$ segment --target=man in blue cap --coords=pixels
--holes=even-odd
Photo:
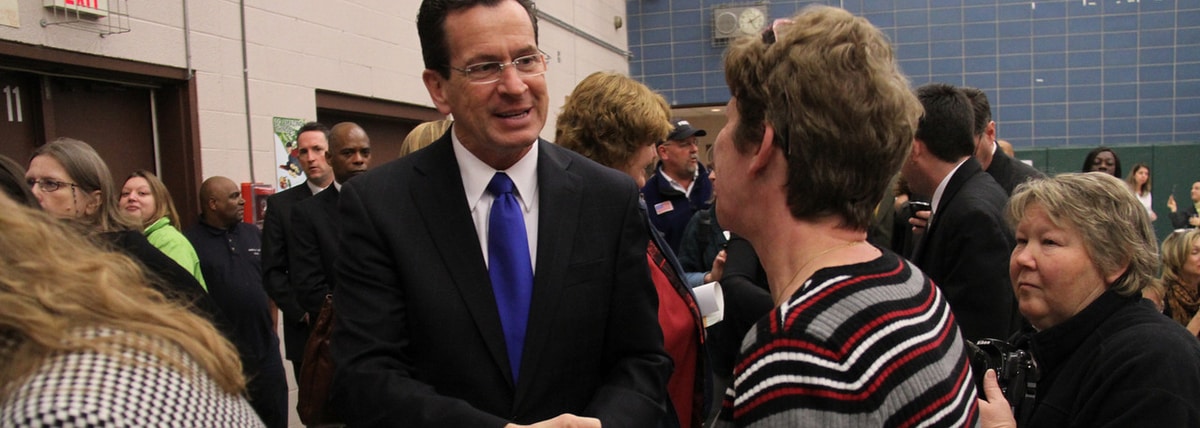
[[[656,172],[647,182],[641,191],[651,212],[651,219],[655,227],[662,233],[674,252],[678,253],[684,231],[689,220],[695,212],[706,209],[710,206],[712,197],[712,184],[709,178],[709,171],[698,160],[698,137],[706,136],[706,131],[691,126],[687,120],[672,120],[674,128],[665,141],[657,143],[656,151],[660,159]]]

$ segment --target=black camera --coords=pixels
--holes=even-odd
[[[982,339],[972,343],[967,340],[969,358],[975,376],[980,398],[984,398],[983,379],[987,369],[995,370],[998,383],[1015,416],[1024,403],[1032,402],[1036,392],[1036,384],[1040,376],[1036,362],[1029,352],[1002,340],[994,339]]]

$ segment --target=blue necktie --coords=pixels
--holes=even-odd
[[[489,273],[505,337],[514,386],[518,378],[532,292],[533,278],[528,242],[521,205],[513,193],[514,186],[510,178],[503,172],[497,172],[486,188],[495,198],[489,215],[488,238]]]

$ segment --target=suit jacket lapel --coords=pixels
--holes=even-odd
[[[522,373],[535,373],[534,368],[540,366],[542,359],[548,357],[544,351],[551,332],[556,327],[554,318],[563,289],[574,241],[571,237],[575,236],[583,195],[581,177],[570,171],[572,159],[564,154],[561,148],[545,141],[540,141],[537,175],[539,186],[539,222],[537,254],[533,292],[522,363]],[[514,403],[514,407],[519,406],[533,376],[523,376],[518,382]]]
[[[934,214],[929,220],[926,230],[914,250],[914,255],[913,260],[919,264],[927,248],[927,244],[934,235],[941,215],[952,202],[951,202],[968,180],[976,174],[982,172],[981,165],[973,157],[969,157],[952,175],[938,202],[939,212]]]
[[[464,192],[460,171],[454,155],[449,133],[421,152],[412,156],[431,156],[431,161],[413,163],[417,171],[416,180],[422,181],[410,186],[423,222],[432,235],[436,250],[447,267],[454,286],[458,289],[477,329],[480,331],[497,369],[506,374],[505,378],[511,379],[511,370],[508,365],[504,337],[494,296],[478,238]]]

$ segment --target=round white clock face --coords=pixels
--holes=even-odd
[[[739,17],[739,27],[742,32],[746,34],[757,34],[763,27],[767,18],[760,9],[752,8],[747,8],[742,11]]]

